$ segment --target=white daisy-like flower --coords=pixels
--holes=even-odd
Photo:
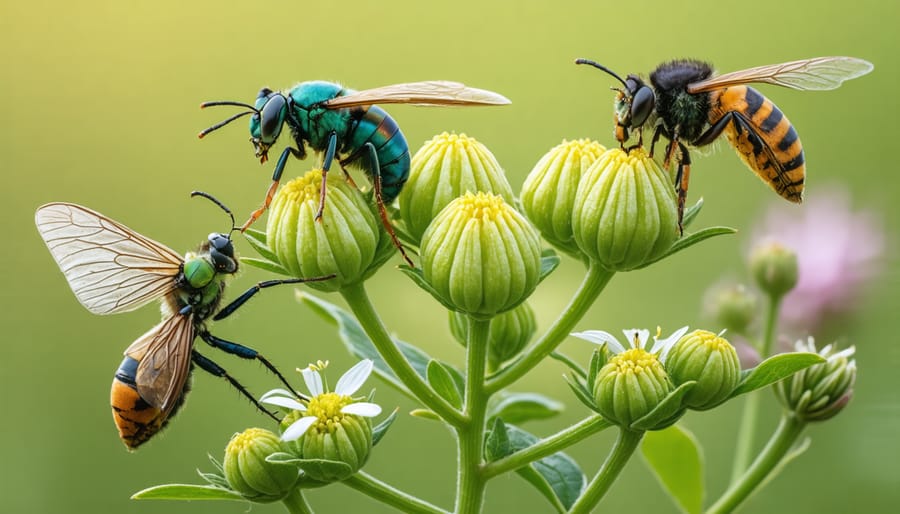
[[[571,335],[595,344],[601,345],[606,344],[607,349],[613,354],[620,354],[630,349],[641,349],[659,355],[659,360],[664,362],[671,348],[688,330],[688,326],[684,326],[665,338],[661,338],[661,329],[657,327],[657,333],[653,338],[653,344],[648,347],[648,343],[650,336],[650,331],[646,329],[627,329],[623,330],[626,340],[624,345],[611,334],[605,331],[595,330],[573,333]]]
[[[361,401],[354,401],[352,395],[357,392],[372,372],[374,365],[372,360],[367,359],[361,361],[344,373],[338,381],[333,392],[326,391],[318,367],[310,367],[301,371],[305,383],[310,393],[310,400],[305,404],[299,401],[294,393],[283,389],[274,389],[261,396],[260,402],[299,411],[306,414],[285,429],[281,436],[282,441],[293,441],[304,435],[310,428],[318,423],[328,425],[340,419],[341,415],[355,415],[365,417],[376,417],[383,411],[377,404]]]

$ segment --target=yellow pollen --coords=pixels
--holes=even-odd
[[[321,185],[322,173],[321,169],[313,169],[302,176],[295,178],[283,185],[279,195],[284,196],[291,202],[300,203],[308,201],[318,202]]]
[[[433,138],[430,142],[431,145],[447,146],[456,149],[463,149],[467,150],[478,143],[474,138],[468,137],[465,133],[457,134],[452,134],[447,132],[443,132]]]
[[[570,154],[579,159],[585,157],[592,161],[597,159],[606,149],[603,145],[590,139],[584,138],[571,141],[565,140],[557,147],[564,152]]]
[[[267,431],[260,428],[250,428],[241,433],[234,436],[229,442],[227,451],[234,452],[234,451],[241,452],[252,445],[255,440],[266,435]]]
[[[703,346],[716,351],[727,349],[730,345],[728,341],[714,333],[706,331],[698,331],[698,336]]]
[[[468,192],[457,200],[459,209],[466,218],[475,219],[482,221],[492,221],[505,215],[509,208],[501,196],[488,193],[480,192],[474,193]]]
[[[333,392],[327,392],[312,398],[309,403],[307,408],[306,415],[318,417],[318,423],[312,427],[321,432],[327,431],[332,433],[335,429],[335,424],[339,424],[343,419],[344,415],[340,410],[345,406],[353,402],[349,396],[343,396]]]
[[[651,372],[661,366],[656,355],[639,348],[634,348],[617,355],[610,359],[610,363],[615,364],[617,373],[638,374],[646,372]]]

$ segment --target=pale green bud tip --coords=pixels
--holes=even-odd
[[[488,336],[489,352],[489,361],[492,369],[496,369],[504,362],[514,358],[523,350],[536,331],[536,323],[534,311],[526,301],[515,308],[498,315],[492,319]],[[467,320],[465,314],[450,311],[450,322],[451,332],[461,344],[465,344],[466,338]]]
[[[303,417],[315,418],[301,437],[287,444],[294,454],[304,459],[321,459],[342,462],[349,466],[345,473],[336,474],[335,468],[305,469],[309,478],[322,482],[329,482],[342,480],[357,472],[366,463],[372,448],[372,426],[369,418],[354,414],[347,414],[341,410],[353,402],[351,397],[332,392],[326,392],[312,398]]]
[[[278,435],[260,428],[251,428],[233,436],[226,447],[223,467],[226,480],[231,488],[250,500],[261,502],[275,501],[282,498],[290,492],[299,478],[299,470],[294,466],[271,463],[266,461],[266,457],[274,453],[285,451]]]
[[[548,242],[567,253],[574,254],[580,253],[574,241],[572,226],[572,216],[577,188],[583,174],[607,149],[600,144],[587,138],[573,141],[564,141],[553,148],[539,160],[525,180],[520,197],[523,210]]]
[[[709,316],[724,328],[733,332],[745,334],[749,326],[755,319],[758,308],[758,300],[756,295],[742,284],[733,284],[715,287],[707,293],[705,303]]]
[[[785,247],[778,243],[766,243],[755,248],[750,257],[750,270],[760,289],[771,296],[780,298],[796,286],[798,278],[798,263],[796,254],[790,249]]]
[[[399,196],[399,212],[407,230],[416,240],[420,239],[432,219],[453,200],[467,192],[481,191],[502,196],[508,203],[513,201],[512,189],[498,161],[485,145],[464,134],[451,134],[444,132],[424,144],[411,159],[409,178]]]
[[[698,410],[710,409],[726,400],[739,382],[741,374],[740,364],[736,350],[724,337],[705,330],[696,330],[684,336],[675,343],[665,358],[665,367],[675,384],[680,385],[689,381],[697,381],[695,385],[685,396],[683,402],[685,406]]]
[[[821,421],[829,419],[839,413],[851,399],[856,376],[856,363],[852,357],[856,349],[852,347],[839,351],[832,345],[828,345],[817,351],[813,339],[809,337],[807,341],[798,341],[795,346],[797,351],[817,353],[824,358],[826,362],[812,366],[800,371],[776,384],[775,391],[782,403],[799,417],[807,421]]]
[[[517,306],[534,291],[540,278],[541,249],[539,235],[524,217],[497,195],[479,192],[466,194],[456,199],[441,211],[423,235],[421,249],[422,271],[424,278],[431,286],[436,294],[459,311],[481,317],[489,317]]]
[[[381,265],[392,252],[389,238],[383,230],[379,220],[360,191],[346,181],[340,172],[328,174],[325,208],[321,220],[316,221],[315,217],[319,209],[322,174],[321,170],[312,170],[301,177],[293,179],[282,186],[270,206],[267,227],[267,244],[281,266],[294,276],[303,278],[318,277],[337,274],[333,280],[307,283],[311,287],[325,291],[333,291],[365,279]]]
[[[667,174],[640,148],[628,152],[617,148],[608,150],[586,171],[577,189],[573,209],[573,235],[578,248],[586,255],[607,269],[614,271],[627,271],[651,262],[662,256],[672,245],[678,236],[678,215],[674,188]]]
[[[647,351],[641,348],[632,348],[612,357],[599,371],[593,389],[594,399],[599,413],[605,418],[621,426],[629,427],[632,423],[648,414],[675,389],[673,384],[656,354]]]

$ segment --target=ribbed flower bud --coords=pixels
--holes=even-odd
[[[487,193],[467,193],[452,202],[439,213],[422,237],[421,256],[423,277],[431,286],[436,294],[456,310],[479,317],[490,317],[517,306],[533,292],[540,279],[541,249],[539,235],[531,224],[499,196]]]
[[[450,134],[445,132],[427,141],[412,158],[409,177],[399,196],[399,212],[409,234],[418,242],[433,218],[454,199],[468,192],[486,192],[501,196],[508,202],[512,203],[514,198],[511,187],[499,163],[485,145],[464,134]]]
[[[294,466],[267,462],[266,457],[274,453],[282,452],[286,450],[278,435],[260,428],[251,428],[233,436],[226,447],[223,466],[225,478],[232,489],[251,501],[268,502],[279,500],[288,494],[297,482],[299,477],[299,470]]]
[[[572,223],[574,204],[577,188],[583,174],[600,156],[607,149],[595,141],[583,139],[573,141],[564,141],[553,148],[540,159],[526,178],[522,188],[520,200],[524,212],[540,231],[545,240],[557,248],[571,255],[581,255],[574,241]]]
[[[741,374],[740,364],[736,350],[726,339],[709,331],[695,330],[679,339],[669,351],[665,359],[665,367],[676,386],[689,381],[697,381],[696,385],[687,392],[683,400],[683,405],[696,410],[703,410],[711,408],[725,401],[738,384]]]
[[[662,256],[678,238],[678,215],[674,188],[667,174],[640,148],[628,152],[615,148],[606,151],[585,173],[576,192],[573,214],[573,233],[575,242],[582,252],[607,269],[614,271],[627,271],[648,263]]]
[[[267,227],[267,244],[281,266],[294,276],[303,278],[318,277],[336,274],[332,280],[307,283],[310,287],[330,292],[366,279],[393,254],[393,247],[377,216],[361,193],[338,173],[329,173],[326,191],[326,204],[321,221],[314,220],[320,206],[321,170],[313,170],[283,185],[274,198],[269,211]]]
[[[798,341],[795,346],[797,351],[816,353],[825,358],[826,362],[811,366],[794,374],[775,385],[776,394],[784,405],[799,417],[807,421],[822,421],[833,417],[843,409],[852,397],[852,389],[856,376],[856,361],[851,358],[855,352],[855,348],[851,347],[838,352],[833,345],[828,345],[817,351],[813,339],[809,338],[806,342]]]
[[[796,253],[780,244],[776,243],[766,243],[755,248],[751,255],[749,265],[751,273],[761,290],[773,297],[780,298],[796,286],[798,278],[798,263]]]
[[[621,426],[628,427],[635,421],[650,413],[664,399],[674,390],[673,384],[657,355],[640,348],[632,348],[613,356],[598,372],[593,389],[594,400],[599,413],[605,418]]]
[[[489,352],[488,356],[490,369],[497,369],[500,364],[517,356],[525,347],[536,331],[536,322],[533,310],[526,301],[515,308],[498,315],[491,320],[488,338]],[[467,318],[464,314],[450,311],[450,326],[452,335],[462,344],[466,343]]]
[[[709,317],[726,330],[740,334],[746,334],[749,326],[756,317],[758,306],[758,300],[756,295],[741,283],[716,286],[707,292],[705,300],[705,309],[708,313]]]
[[[314,480],[326,483],[345,479],[358,471],[367,461],[373,445],[371,421],[367,417],[341,412],[342,408],[352,403],[351,397],[332,392],[326,392],[311,398],[305,413],[293,412],[282,421],[282,428],[285,429],[297,420],[300,416],[317,418],[301,437],[285,444],[293,454],[303,459],[321,459],[342,462],[350,467],[337,475],[335,467],[324,467],[319,470],[315,468],[304,468],[305,475]]]

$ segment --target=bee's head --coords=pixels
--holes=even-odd
[[[273,91],[267,88],[262,88],[258,94],[255,104],[256,111],[250,121],[251,142],[254,146],[256,156],[260,158],[261,163],[266,162],[268,149],[273,145],[279,136],[288,111],[288,100],[282,93]]]
[[[628,75],[625,80],[607,68],[593,61],[582,59],[577,59],[575,64],[587,64],[597,68],[616,78],[625,88],[612,88],[617,92],[615,102],[615,114],[616,122],[615,136],[621,145],[628,139],[630,130],[641,128],[655,108],[655,95],[652,88],[636,75]]]
[[[204,192],[196,191],[191,193],[191,196],[201,196],[213,202],[221,208],[230,216],[232,223],[232,227],[229,233],[210,233],[204,246],[201,250],[206,250],[205,246],[208,246],[208,251],[210,259],[216,273],[221,273],[232,274],[237,272],[238,264],[232,240],[229,235],[236,230],[234,217],[230,210],[214,197]]]

